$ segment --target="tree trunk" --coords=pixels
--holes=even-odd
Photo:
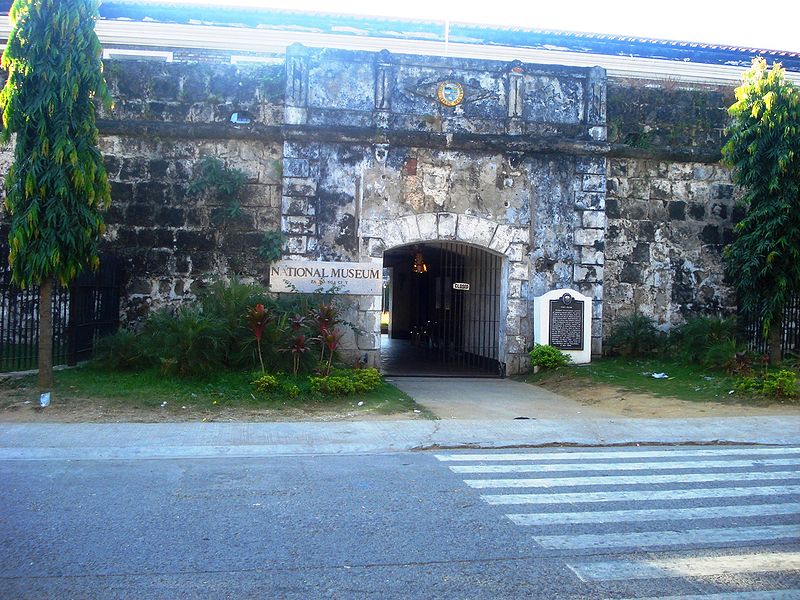
[[[769,344],[769,362],[770,366],[775,367],[779,366],[782,358],[781,345],[782,323],[782,314],[778,313],[771,323],[768,340]]]
[[[52,305],[53,279],[48,277],[40,284],[39,305],[39,342],[38,365],[38,386],[41,391],[50,391],[53,386],[53,346]]]

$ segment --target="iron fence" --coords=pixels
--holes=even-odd
[[[784,308],[782,323],[781,342],[783,354],[791,353],[800,354],[800,294],[796,294]],[[762,319],[748,319],[745,315],[740,315],[742,335],[749,349],[759,353],[766,353],[768,344],[762,333]]]
[[[102,257],[100,269],[95,273],[84,273],[68,286],[57,286],[53,293],[53,364],[75,364],[92,356],[96,342],[101,336],[115,331],[119,324],[120,288],[120,271],[118,262],[112,257]],[[36,285],[22,290],[12,282],[10,270],[4,260],[0,268],[0,372],[18,371],[37,368],[39,333],[39,289]],[[0,256],[6,257],[8,253],[6,247],[0,245]]]

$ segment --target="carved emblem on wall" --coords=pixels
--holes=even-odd
[[[484,89],[478,85],[474,85],[450,79],[434,80],[421,81],[413,87],[405,87],[406,91],[416,96],[436,102],[446,107],[454,107],[476,102],[496,95],[493,91]]]
[[[441,104],[450,107],[456,106],[462,102],[464,98],[464,88],[460,83],[449,81],[443,81],[438,85],[437,92],[437,98]]]

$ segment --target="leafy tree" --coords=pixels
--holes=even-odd
[[[781,357],[780,338],[784,305],[794,294],[800,292],[800,88],[785,79],[783,70],[778,63],[769,69],[765,60],[758,58],[743,76],[742,84],[736,89],[736,101],[728,110],[732,120],[728,130],[729,137],[723,149],[724,161],[733,168],[733,181],[744,189],[743,202],[747,209],[746,215],[736,226],[737,238],[726,249],[725,255],[730,276],[735,283],[742,308],[747,312],[762,319],[764,336],[769,339],[771,364],[777,364]]]
[[[10,11],[12,30],[0,63],[9,75],[0,96],[3,123],[2,140],[8,142],[16,134],[14,161],[6,177],[6,208],[10,214],[9,257],[13,279],[21,286],[40,285],[39,384],[42,389],[52,388],[52,294],[55,278],[65,285],[87,266],[96,269],[99,264],[97,245],[105,227],[100,212],[110,202],[110,189],[98,145],[98,133],[95,123],[95,97],[110,106],[111,101],[102,73],[101,48],[94,30],[99,0],[15,0]]]

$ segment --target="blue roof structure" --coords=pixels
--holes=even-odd
[[[540,49],[557,49],[562,51],[744,67],[749,66],[753,57],[762,56],[770,62],[781,62],[786,69],[800,72],[800,53],[766,49],[604,34],[538,29],[491,26],[453,22],[434,21],[267,9],[184,4],[165,2],[143,2],[135,0],[106,0],[100,7],[101,18],[110,20],[153,21],[166,23],[211,25],[351,36],[445,42],[482,45]]]

